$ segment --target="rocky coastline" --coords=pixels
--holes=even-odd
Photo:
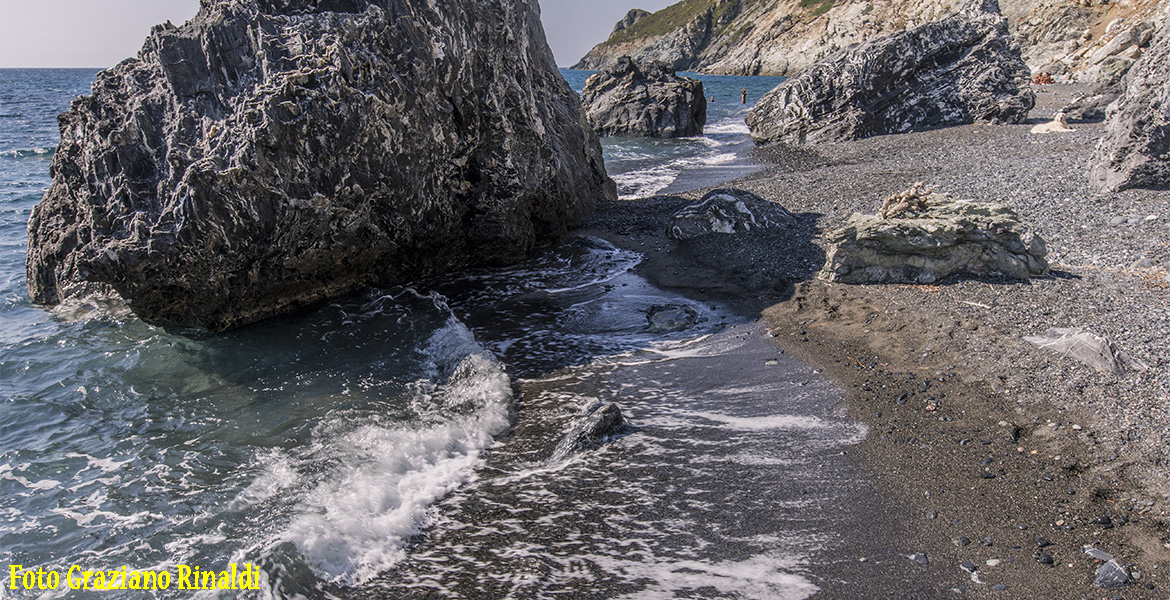
[[[808,361],[845,386],[849,415],[869,425],[871,433],[859,450],[881,490],[892,519],[833,545],[812,568],[826,598],[898,592],[900,597],[1099,597],[1107,591],[1093,585],[1097,570],[1107,563],[1083,552],[1086,545],[1114,555],[1133,578],[1121,591],[1125,598],[1163,598],[1170,585],[1170,487],[1164,474],[1170,461],[1170,376],[1166,341],[1170,336],[1170,247],[1166,247],[1170,193],[1139,188],[1101,196],[1084,175],[1104,124],[1076,123],[1072,132],[1049,135],[1030,134],[1035,119],[1023,124],[973,125],[799,148],[763,147],[752,152],[768,169],[719,187],[749,193],[791,211],[800,221],[785,237],[736,235],[717,242],[672,240],[666,233],[673,214],[710,191],[702,188],[682,195],[603,203],[585,231],[648,254],[639,270],[657,285],[706,301],[727,303],[746,315],[761,318],[783,351]],[[815,278],[829,245],[827,235],[855,213],[877,213],[884,198],[923,180],[940,192],[1010,206],[1048,242],[1052,274],[1024,282],[984,277],[954,277],[934,284],[842,285]],[[1029,344],[1022,338],[1056,326],[1078,326],[1106,337],[1151,369],[1117,376]],[[1038,90],[1038,112],[1056,111],[1086,88],[1056,84]]]
[[[898,0],[886,3],[867,0],[807,0],[799,2],[732,0],[687,0],[652,14],[632,13],[618,23],[610,37],[587,53],[573,68],[594,70],[606,67],[625,55],[668,63],[676,69],[728,75],[791,75],[843,48],[939,19],[958,10],[960,4],[947,0]],[[1046,73],[1062,81],[1092,83],[1108,81],[1124,73],[1142,53],[1142,41],[1152,25],[1166,18],[1170,5],[1166,0],[1131,0],[1124,2],[1093,0],[1003,0],[999,4],[1033,74]]]

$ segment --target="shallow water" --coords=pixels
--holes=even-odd
[[[670,139],[632,138],[601,138],[608,172],[618,185],[619,197],[635,198],[694,189],[729,181],[759,168],[744,156],[751,143],[744,117],[754,102],[781,82],[785,78],[706,75],[680,71],[679,76],[697,78],[703,82],[706,97],[716,100],[708,104],[707,123],[702,136]],[[572,88],[580,93],[591,71],[560,69]],[[747,104],[741,102],[741,90],[747,90]]]
[[[632,272],[641,257],[592,238],[575,238],[514,268],[476,270],[342,299],[308,312],[217,335],[184,337],[144,324],[115,303],[75,302],[49,310],[29,304],[23,270],[28,215],[49,184],[48,165],[57,139],[55,116],[92,81],[94,71],[2,71],[0,75],[0,497],[0,567],[173,570],[181,564],[219,570],[232,563],[259,565],[262,597],[458,594],[532,598],[603,589],[605,597],[806,597],[813,588],[805,570],[812,552],[823,542],[823,515],[809,504],[803,481],[817,479],[816,499],[844,493],[854,475],[831,457],[861,434],[834,412],[833,389],[800,365],[781,360],[759,330],[745,336],[741,317],[656,289]],[[656,143],[607,141],[606,151],[628,191],[647,185],[662,164],[716,162],[728,144],[717,127],[707,138]],[[619,402],[634,426],[612,443],[562,463],[547,459],[572,414],[595,397]],[[655,333],[646,319],[652,306],[682,306],[696,315],[693,327],[676,333]],[[91,597],[94,592],[14,592],[1,585],[0,597]],[[113,591],[101,597],[141,597],[134,591]],[[191,593],[171,588],[159,597],[186,597]],[[737,101],[740,78],[727,78]]]

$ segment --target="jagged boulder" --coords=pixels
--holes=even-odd
[[[1103,191],[1116,191],[1132,188],[1170,189],[1170,86],[1170,25],[1163,23],[1149,50],[1133,67],[1125,79],[1124,94],[1109,108],[1105,130],[1093,156],[1090,178],[1096,188]]]
[[[543,33],[535,1],[452,0],[438,4],[422,0],[206,0],[190,23],[155,27],[139,55],[97,75],[91,96],[78,99],[60,119],[62,140],[52,163],[53,184],[29,220],[28,285],[33,301],[49,304],[92,291],[116,291],[146,322],[222,330],[288,311],[371,284],[386,285],[468,264],[514,260],[574,225],[616,189],[605,173],[598,140],[584,123],[578,99],[559,74]]]
[[[844,49],[798,73],[764,96],[748,114],[747,122],[757,143],[779,142],[796,143],[857,139],[877,135],[924,130],[983,121],[995,123],[1021,123],[1036,101],[1033,92],[1019,83],[1030,74],[1017,49],[1012,48],[1006,21],[1000,13],[997,0],[969,0],[960,11],[945,18]]]
[[[825,280],[853,284],[886,283],[931,283],[955,274],[966,274],[1021,279],[1048,274],[1046,249],[1042,239],[1019,221],[1017,214],[1006,206],[957,200],[941,194],[932,193],[925,197],[925,210],[910,209],[887,218],[876,215],[853,214],[845,226],[828,234],[827,262],[818,277]]]
[[[587,121],[599,136],[648,137],[682,137],[701,135],[706,121],[706,101],[701,81],[676,75],[671,67],[657,63],[641,64],[624,56],[617,64],[592,75],[586,80],[582,95],[582,101]]]

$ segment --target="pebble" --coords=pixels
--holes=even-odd
[[[969,561],[965,561],[960,565],[962,569],[968,572],[974,573],[977,569],[976,565]]]
[[[1046,553],[1040,553],[1036,558],[1039,563],[1046,565],[1054,565],[1054,560],[1052,556]]]
[[[929,565],[929,561],[925,553],[919,552],[911,557],[913,561],[919,564],[924,566]]]
[[[993,538],[989,536],[985,538],[983,542],[983,546],[988,547],[989,547],[993,546],[994,542]]]
[[[1037,547],[1042,548],[1052,545],[1050,541],[1043,537],[1037,537],[1036,540]]]
[[[1008,589],[1006,585],[1001,583],[1002,584],[996,584],[993,588],[994,590],[999,591],[1004,591]]]
[[[939,512],[931,510],[933,511],[929,511],[927,515],[929,519],[935,519],[938,517],[938,513]]]
[[[1002,561],[998,559],[989,559],[986,561],[986,565],[990,567],[994,567],[999,565]]]
[[[1082,426],[1075,424],[1071,426],[1073,430],[1079,431],[1083,429]]]
[[[957,536],[952,538],[952,541],[956,546],[963,547],[967,546],[971,544],[971,540],[964,536]]]
[[[987,479],[992,479],[997,478],[995,474],[987,471],[983,471],[981,475],[982,478]]]

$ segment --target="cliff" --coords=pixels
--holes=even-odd
[[[737,75],[790,75],[844,47],[932,21],[957,11],[961,3],[950,0],[685,0],[657,12],[637,19],[615,31],[573,67],[581,69],[599,69],[624,56],[667,63],[680,70]],[[1127,0],[1120,2],[1093,0],[1001,0],[1001,9],[1030,69],[1091,82],[1110,77],[1119,68],[1128,67],[1137,56],[1097,55],[1116,37],[1140,24],[1161,21],[1170,9],[1170,0]]]
[[[426,0],[205,0],[196,16],[182,27],[156,26],[139,55],[97,75],[92,95],[77,99],[59,119],[62,139],[51,166],[52,185],[30,216],[27,278],[31,299],[47,305],[90,293],[117,293],[147,323],[223,330],[289,311],[369,285],[389,285],[471,264],[514,260],[570,228],[616,191],[605,173],[599,141],[584,123],[578,98],[560,76],[544,36],[535,0],[451,0],[438,6]]]

